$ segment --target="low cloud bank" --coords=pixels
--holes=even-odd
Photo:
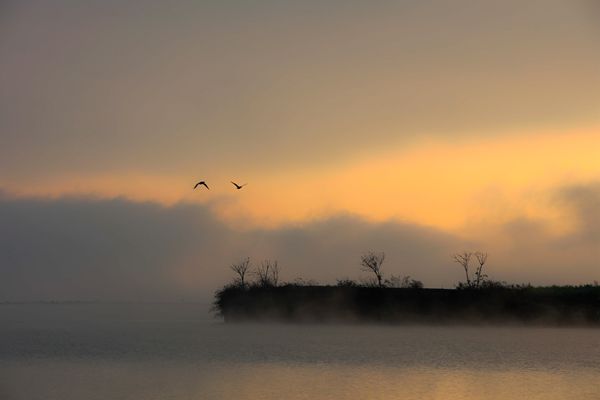
[[[229,227],[218,219],[205,206],[184,204],[166,207],[151,203],[138,203],[122,199],[57,198],[53,199],[15,198],[0,194],[0,301],[65,300],[208,300],[216,289],[232,277],[227,265],[248,255],[256,261],[267,258],[277,259],[281,266],[283,280],[292,281],[296,278],[314,279],[322,283],[335,283],[336,278],[360,278],[359,255],[368,250],[385,251],[387,255],[383,270],[388,274],[411,275],[431,287],[451,287],[462,278],[462,271],[451,262],[450,254],[466,248],[487,250],[490,254],[489,273],[493,279],[538,284],[584,283],[600,278],[600,184],[562,189],[558,197],[563,206],[571,210],[578,223],[577,231],[561,237],[552,236],[539,221],[520,220],[492,229],[481,229],[492,233],[469,240],[434,229],[400,222],[371,223],[354,216],[340,215],[299,226],[241,231]]]

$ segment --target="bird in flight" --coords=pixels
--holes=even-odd
[[[202,185],[206,187],[206,188],[210,190],[210,188],[208,186],[205,182],[206,181],[201,181],[197,183],[196,184],[194,187],[195,190],[198,186]]]
[[[239,185],[236,183],[232,181],[230,181],[236,188],[237,189],[239,190],[243,188],[243,187],[247,185],[247,183],[245,184]]]

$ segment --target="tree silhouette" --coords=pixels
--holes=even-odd
[[[466,285],[469,287],[473,286],[471,284],[469,269],[470,267],[470,261],[474,253],[465,251],[464,252],[453,255],[453,260],[457,263],[462,266],[465,272],[466,280]]]
[[[279,269],[277,261],[265,260],[261,264],[254,272],[257,278],[257,284],[262,287],[266,287],[277,286],[279,281]]]
[[[481,288],[487,280],[488,276],[483,270],[488,258],[488,254],[480,251],[475,252],[463,251],[464,252],[453,255],[453,261],[458,264],[461,265],[465,272],[466,282],[465,286],[469,288]],[[478,264],[472,276],[470,271],[471,265],[471,261],[474,256]]]
[[[475,255],[478,265],[475,272],[475,280],[474,284],[476,288],[479,288],[485,281],[488,276],[483,272],[483,268],[487,260],[489,254],[481,252],[476,252]]]
[[[247,284],[245,278],[247,274],[250,269],[250,258],[248,257],[239,262],[231,265],[230,269],[235,272],[238,276],[235,281],[243,288],[245,288]]]
[[[376,276],[377,282],[379,287],[383,287],[383,273],[381,268],[383,263],[385,259],[385,252],[377,253],[370,251],[361,256],[361,270],[368,272],[372,272]]]

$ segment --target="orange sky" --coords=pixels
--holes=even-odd
[[[460,0],[451,7],[444,3],[308,4],[260,2],[254,5],[183,3],[174,8],[159,2],[141,12],[135,5],[33,7],[27,4],[12,6],[0,45],[2,92],[0,96],[0,189],[19,195],[58,196],[67,194],[116,197],[163,202],[207,202],[223,217],[240,225],[274,226],[348,211],[372,220],[398,219],[456,231],[474,218],[498,223],[521,215],[556,220],[561,212],[551,201],[552,191],[563,185],[599,180],[598,141],[600,122],[599,33],[585,1],[548,0],[540,4],[510,0],[482,5]],[[207,179],[214,187],[208,194],[189,191],[195,179]],[[251,183],[242,192],[232,193],[229,179]]]
[[[73,173],[34,183],[30,186],[7,186],[10,193],[35,196],[90,195],[105,198],[120,196],[139,201],[156,201],[166,204],[181,202],[208,203],[219,216],[236,227],[271,227],[292,222],[297,223],[338,213],[353,213],[372,220],[396,219],[457,232],[474,221],[498,224],[521,217],[545,220],[558,232],[572,228],[573,222],[553,196],[555,190],[568,185],[583,184],[600,179],[600,128],[569,131],[538,133],[517,133],[484,139],[474,138],[453,142],[433,139],[420,141],[404,148],[391,148],[376,155],[347,159],[335,166],[314,168],[280,168],[269,170],[248,168],[238,177],[222,175],[205,176],[212,190],[192,190],[195,177],[187,175],[149,175],[137,172],[103,175]],[[234,191],[229,179],[250,183],[242,191]]]
[[[330,281],[348,272],[362,248],[389,252],[391,268],[431,280],[431,285],[451,285],[457,278],[445,268],[451,252],[472,246],[492,252],[498,279],[579,282],[597,279],[600,173],[600,38],[598,11],[588,0],[552,0],[348,2],[339,0],[310,2],[277,1],[237,2],[70,2],[58,0],[51,3],[14,2],[0,9],[0,216],[14,222],[0,231],[7,250],[0,262],[17,270],[30,268],[34,277],[52,260],[50,272],[70,263],[75,273],[90,260],[117,273],[127,266],[145,268],[149,249],[161,282],[183,263],[190,268],[184,280],[192,286],[210,276],[207,288],[226,276],[217,266],[239,256],[278,257],[296,274]],[[212,190],[191,190],[199,179],[207,180]],[[80,258],[70,256],[73,242],[79,241]],[[237,192],[229,180],[249,184]],[[66,249],[58,259],[54,247]],[[310,254],[322,254],[317,265]]]

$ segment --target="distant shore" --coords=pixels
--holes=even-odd
[[[323,323],[340,322],[448,324],[460,323],[471,324],[518,324],[564,326],[600,326],[600,287],[596,285],[474,289],[423,289],[405,288],[286,285],[267,287],[250,287],[228,286],[217,292],[214,304],[215,312],[224,318],[224,322],[296,322]]]

